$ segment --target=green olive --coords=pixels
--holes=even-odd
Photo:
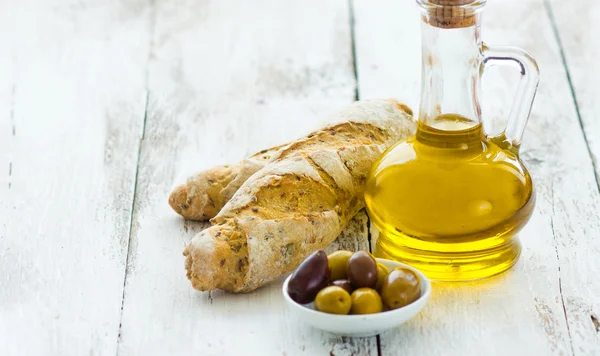
[[[332,253],[328,255],[328,259],[329,269],[331,271],[330,280],[333,281],[341,279],[347,279],[347,267],[348,261],[353,254],[353,252],[345,250],[340,250]]]
[[[329,286],[321,290],[320,290],[315,299],[314,304],[315,309],[322,312],[333,314],[348,314],[352,306],[350,294],[344,289],[338,286]]]
[[[419,277],[410,269],[402,267],[398,267],[390,272],[384,281],[381,290],[381,296],[386,307],[391,310],[403,307],[413,302],[419,298],[421,294]]]
[[[377,277],[376,290],[380,292],[383,284],[385,280],[389,273],[390,273],[388,268],[384,265],[378,262],[377,265]]]
[[[352,314],[372,314],[382,312],[383,309],[382,300],[378,293],[374,289],[368,288],[359,288],[354,291],[351,296],[351,304],[352,304],[350,312]]]

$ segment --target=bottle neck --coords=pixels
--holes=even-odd
[[[474,14],[471,19],[469,26],[454,28],[444,28],[434,25],[425,12],[422,23],[422,83],[419,120],[428,126],[441,130],[464,130],[477,125],[481,123],[481,111],[479,102],[480,88],[480,75],[482,68],[482,44],[480,36],[480,13]]]

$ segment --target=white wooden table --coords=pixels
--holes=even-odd
[[[542,79],[525,138],[522,156],[534,178],[538,194],[536,213],[521,236],[525,249],[519,263],[510,272],[484,282],[456,286],[437,284],[430,303],[418,317],[398,329],[370,338],[339,338],[310,328],[293,319],[282,303],[279,281],[248,295],[194,292],[184,274],[182,246],[205,225],[183,221],[166,204],[170,189],[191,173],[219,163],[234,162],[262,148],[286,141],[323,124],[324,115],[358,98],[396,97],[418,109],[420,72],[419,13],[413,0],[126,0],[0,0],[0,355],[537,355],[600,355],[600,119],[600,47],[600,2],[593,0],[490,0],[484,15],[483,38],[489,43],[518,45],[530,51],[540,64]],[[485,79],[484,115],[490,120],[506,117],[517,79],[514,72],[494,69]],[[368,222],[364,219],[364,233],[347,239],[357,248],[368,248]]]

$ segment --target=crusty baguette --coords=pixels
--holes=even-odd
[[[214,225],[197,234],[185,249],[187,275],[195,289],[202,290],[222,289],[233,292],[249,292],[294,269],[309,254],[330,244],[340,233],[349,220],[364,206],[363,191],[369,169],[374,161],[387,147],[414,132],[415,126],[410,108],[391,100],[374,100],[357,102],[343,109],[332,118],[334,122],[316,133],[292,143],[279,150],[274,159],[244,182],[240,188],[211,221]]]

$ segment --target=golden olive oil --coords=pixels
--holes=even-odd
[[[529,220],[534,206],[534,193],[531,178],[514,150],[500,139],[487,139],[481,125],[459,116],[450,114],[436,118],[428,125],[420,121],[416,134],[388,149],[373,166],[367,184],[365,195],[368,212],[380,234],[375,251],[376,256],[402,261],[419,268],[431,279],[453,281],[480,279],[502,272],[514,264],[518,258],[521,247],[515,235]]]

